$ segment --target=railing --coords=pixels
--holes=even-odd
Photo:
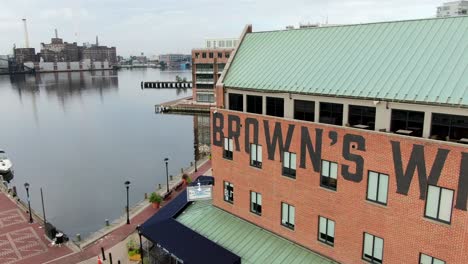
[[[213,68],[207,69],[198,69],[197,67],[196,72],[198,74],[213,74],[214,70]]]
[[[204,84],[212,84],[214,83],[214,79],[213,79],[197,78],[196,81],[197,83]]]

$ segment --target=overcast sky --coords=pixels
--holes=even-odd
[[[238,37],[246,24],[253,24],[253,31],[284,29],[286,25],[297,25],[301,23],[325,22],[328,15],[329,24],[357,23],[435,17],[436,7],[445,1],[439,0],[284,0],[76,0],[0,0],[0,54],[10,54],[14,43],[19,47],[24,47],[24,35],[21,19],[26,18],[28,22],[30,45],[38,50],[41,42],[49,43],[56,27],[60,37],[69,42],[95,42],[95,36],[99,35],[100,44],[117,47],[117,54],[123,56],[134,55],[144,52],[146,56],[167,53],[189,53],[192,48],[202,47],[205,38],[216,37]]]

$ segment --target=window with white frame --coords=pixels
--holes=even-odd
[[[368,176],[368,177],[367,200],[375,202],[381,204],[386,205],[387,203],[388,187],[389,182],[389,178],[387,174],[380,173],[371,171],[369,171]]]
[[[251,212],[252,212],[258,215],[261,215],[262,211],[262,195],[259,193],[251,191]]]
[[[319,233],[318,240],[326,244],[333,246],[334,244],[335,223],[334,221],[324,217],[320,216],[319,217]]]
[[[293,178],[296,178],[296,154],[294,153],[288,152],[284,152],[283,155],[283,164],[282,173],[285,177],[286,176]]]
[[[363,259],[371,263],[382,263],[383,261],[383,253],[384,243],[383,239],[373,235],[366,233],[364,233],[363,255]]]
[[[262,147],[261,145],[253,144],[254,143],[250,144],[250,165],[254,167],[261,168],[262,166]]]
[[[291,229],[294,230],[295,222],[295,207],[286,203],[282,202],[281,205],[282,205],[281,212],[282,217],[281,218],[281,224],[286,227]]]
[[[445,264],[446,262],[442,260],[438,259],[428,255],[421,253],[420,256],[420,264]]]
[[[337,188],[337,178],[338,164],[334,162],[323,160],[322,159],[321,174],[321,181],[320,185],[329,189],[336,190]]]
[[[233,139],[228,138],[224,138],[224,147],[223,156],[225,159],[229,159],[232,160],[233,158]]]
[[[224,184],[224,199],[226,202],[233,203],[234,201],[234,185],[232,183],[225,181]]]
[[[425,217],[439,221],[447,223],[451,223],[451,217],[454,191],[449,189],[432,185],[429,185],[427,191],[426,203],[425,212]]]

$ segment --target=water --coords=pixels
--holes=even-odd
[[[131,181],[130,192],[131,206],[143,199],[145,193],[152,192],[158,183],[165,184],[166,180],[164,158],[169,157],[169,173],[175,175],[194,158],[194,116],[154,114],[154,104],[192,95],[191,90],[161,89],[140,90],[140,82],[160,80],[174,81],[176,74],[191,80],[191,71],[172,72],[155,69],[134,69],[115,72],[82,72],[32,75],[15,77],[0,76],[0,148],[6,150],[15,167],[15,176],[11,184],[17,186],[19,196],[26,201],[24,183],[30,183],[31,202],[33,209],[42,214],[39,187],[44,189],[47,220],[71,236],[79,233],[84,237],[104,226],[105,219],[113,220],[124,214],[126,203],[125,180]]]

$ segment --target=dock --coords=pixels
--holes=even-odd
[[[160,81],[148,82],[143,82],[142,80],[141,85],[141,89],[145,89],[150,88],[154,89],[171,88],[192,88],[193,86],[192,82],[191,81],[183,82]]]
[[[155,106],[155,113],[179,113],[183,114],[200,113],[209,113],[211,108],[215,104],[205,103],[198,103],[193,101],[192,97],[184,97],[186,98],[179,99],[172,101],[166,102]]]

